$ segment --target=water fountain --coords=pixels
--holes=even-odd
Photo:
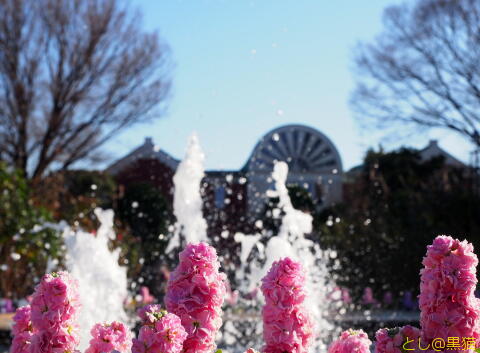
[[[93,211],[100,222],[100,226],[95,234],[80,230],[74,231],[71,227],[66,227],[63,232],[67,249],[66,260],[66,266],[68,270],[79,282],[79,292],[82,304],[79,320],[81,341],[79,349],[82,351],[87,348],[90,337],[90,330],[95,323],[116,320],[128,323],[129,319],[124,309],[124,303],[128,295],[126,267],[118,266],[120,248],[110,251],[108,244],[109,240],[114,239],[113,220],[114,214],[112,210],[104,210],[97,208]]]
[[[202,200],[200,190],[200,185],[201,181],[204,176],[204,167],[203,165],[205,157],[199,143],[197,135],[195,133],[190,136],[185,158],[181,162],[178,166],[173,179],[174,185],[174,212],[177,222],[174,227],[174,231],[173,236],[169,242],[166,251],[168,253],[174,249],[182,245],[181,239],[182,234],[183,245],[190,242],[195,242],[208,241],[207,234],[207,224],[202,214]]]
[[[325,318],[328,308],[327,291],[334,286],[326,280],[329,276],[326,266],[326,260],[328,253],[320,249],[319,245],[304,236],[312,232],[312,216],[294,208],[290,199],[286,184],[288,173],[288,165],[283,162],[276,162],[272,176],[275,188],[269,192],[268,197],[279,197],[278,212],[283,211],[282,223],[278,234],[270,238],[265,246],[260,242],[261,234],[248,235],[240,233],[235,234],[234,239],[241,244],[240,262],[242,267],[236,272],[236,288],[242,293],[247,295],[239,298],[234,308],[227,308],[220,339],[222,348],[232,352],[244,350],[245,346],[262,346],[260,309],[263,297],[248,294],[257,291],[262,279],[274,261],[287,256],[301,262],[305,269],[310,269],[308,275],[309,307],[316,322],[317,338],[314,351],[326,351],[326,342],[335,332],[335,327]],[[185,158],[179,165],[174,178],[175,189],[174,200],[174,213],[177,219],[173,236],[167,248],[167,253],[185,243],[203,241],[210,242],[206,235],[206,222],[202,215],[201,181],[204,175],[203,163],[204,155],[199,144],[198,137],[194,134],[190,138]],[[249,258],[253,249],[256,249],[257,258]],[[216,249],[221,253],[221,249]]]
[[[288,256],[300,262],[308,270],[307,287],[310,294],[308,305],[316,323],[317,339],[312,349],[316,351],[326,351],[327,340],[335,332],[335,328],[325,317],[328,309],[327,294],[329,284],[326,280],[328,274],[325,263],[326,253],[314,242],[305,237],[312,229],[312,216],[294,208],[290,199],[286,185],[288,173],[288,165],[283,162],[276,162],[272,176],[275,188],[267,196],[279,198],[278,211],[284,214],[279,232],[263,245],[260,234],[249,235],[238,233],[234,235],[234,240],[240,243],[241,250],[240,255],[241,267],[236,273],[236,290],[245,295],[239,297],[234,306],[227,307],[222,330],[218,338],[219,346],[231,353],[242,352],[249,346],[262,347],[262,331],[261,308],[264,299],[259,295],[252,294],[259,288],[262,278],[275,260]],[[79,282],[80,295],[83,306],[80,316],[81,338],[80,350],[84,350],[88,344],[90,328],[97,322],[119,320],[127,323],[130,321],[123,307],[124,302],[128,295],[126,269],[118,264],[120,249],[111,251],[108,246],[109,240],[114,239],[113,220],[114,215],[112,210],[103,210],[96,208],[95,213],[101,225],[95,234],[73,229],[64,224],[56,225],[56,229],[62,229],[67,250],[66,263],[67,269]],[[190,242],[210,241],[207,235],[207,223],[202,214],[201,181],[204,175],[204,156],[197,137],[194,133],[190,138],[185,158],[178,166],[174,179],[175,190],[174,199],[174,213],[177,219],[166,253],[168,253]],[[256,249],[256,257],[252,258],[252,249]]]

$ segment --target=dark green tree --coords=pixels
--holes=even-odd
[[[60,234],[44,226],[46,222],[52,219],[50,214],[44,208],[36,206],[31,198],[31,193],[27,183],[21,171],[8,168],[4,163],[0,163],[0,291],[0,297],[4,296],[16,299],[22,298],[30,294],[33,290],[34,286],[45,272],[48,260],[61,259],[63,243]]]
[[[351,288],[358,298],[366,285],[372,287],[378,295],[387,290],[397,293],[407,290],[417,292],[419,287],[419,273],[427,245],[431,243],[434,237],[441,234],[447,234],[461,239],[465,238],[476,246],[480,246],[480,198],[473,185],[474,178],[468,169],[456,169],[446,165],[442,157],[422,161],[417,151],[405,149],[389,153],[370,151],[367,155],[362,169],[353,182],[345,186],[345,204],[324,211],[316,217],[315,227],[323,245],[335,249],[338,253],[337,259],[341,261],[341,268],[338,272],[340,283]],[[328,220],[340,220],[332,222]]]
[[[172,222],[172,213],[168,203],[165,198],[158,189],[147,183],[133,183],[128,186],[123,197],[118,202],[118,218],[127,224],[132,234],[137,240],[138,249],[136,253],[132,253],[129,262],[138,263],[142,265],[139,275],[156,295],[160,294],[161,283],[158,283],[158,274],[160,267],[162,256],[167,245],[168,233],[168,227]]]

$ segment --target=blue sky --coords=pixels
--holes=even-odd
[[[211,169],[238,169],[245,163],[258,139],[274,127],[290,123],[306,124],[318,129],[329,136],[340,152],[345,170],[360,163],[366,150],[379,144],[378,136],[360,131],[347,102],[354,85],[352,70],[352,51],[358,41],[372,39],[381,29],[381,15],[384,8],[396,1],[388,0],[256,0],[131,0],[133,7],[138,6],[144,15],[143,24],[147,30],[158,30],[172,50],[173,73],[173,89],[167,115],[153,123],[137,126],[119,135],[106,146],[113,159],[121,157],[143,142],[145,136],[151,136],[159,147],[179,159],[184,155],[187,139],[191,132],[196,131],[206,155],[206,168]],[[403,143],[415,147],[424,147],[430,138],[439,138],[441,146],[462,160],[468,161],[470,147],[459,138],[445,132],[435,132]],[[387,148],[399,146],[392,144]]]

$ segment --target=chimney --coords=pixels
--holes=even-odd
[[[152,145],[153,147],[153,142],[152,137],[146,137],[145,140],[144,145]]]

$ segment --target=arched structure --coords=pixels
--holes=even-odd
[[[285,161],[289,167],[289,174],[287,183],[305,187],[318,207],[325,207],[341,200],[342,194],[342,164],[340,156],[336,148],[330,139],[318,130],[302,125],[287,125],[272,130],[262,137],[255,147],[249,159],[243,169],[247,176],[248,182],[248,201],[250,214],[255,215],[261,212],[264,206],[266,190],[273,186],[268,177],[272,172],[275,161]]]
[[[290,173],[300,173],[329,174],[335,169],[339,172],[343,170],[340,156],[337,150],[328,137],[319,131],[307,126],[301,125],[287,125],[272,130],[264,136],[260,140],[255,147],[247,164],[247,170],[260,172],[265,171],[270,173],[273,169],[274,161],[285,161],[289,166]]]

